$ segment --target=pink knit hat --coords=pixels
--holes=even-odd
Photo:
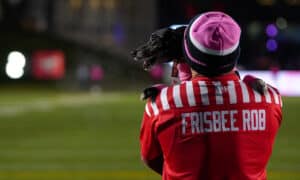
[[[200,73],[213,76],[228,72],[232,70],[236,64],[240,52],[239,43],[241,32],[239,25],[228,15],[222,12],[217,12],[213,11],[202,14],[196,17],[191,21],[186,29],[184,39],[184,53],[188,64],[194,69]]]

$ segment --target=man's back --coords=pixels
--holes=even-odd
[[[142,154],[144,158],[152,158],[162,152],[164,158],[163,175],[163,179],[170,180],[176,179],[185,180],[214,179],[235,179],[239,180],[254,179],[266,179],[266,175],[265,168],[270,157],[275,136],[281,121],[281,99],[276,89],[269,87],[266,95],[261,95],[239,80],[235,74],[228,74],[213,79],[209,79],[205,77],[197,77],[182,84],[164,88],[156,99],[154,103],[149,102],[146,106],[146,112],[141,133]],[[152,133],[151,138],[145,134],[149,134],[149,125]]]

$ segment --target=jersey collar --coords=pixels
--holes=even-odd
[[[232,72],[232,73],[225,74],[218,76],[212,77],[202,76],[198,75],[200,76],[194,76],[196,77],[192,78],[192,81],[196,80],[196,81],[200,80],[207,81],[229,81],[227,80],[239,81],[240,79],[240,78],[236,73]]]

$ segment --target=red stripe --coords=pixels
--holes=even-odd
[[[265,94],[263,94],[262,97],[262,103],[267,103]],[[270,92],[268,91],[270,96],[271,96]]]
[[[242,90],[240,84],[240,82],[239,84],[236,80],[235,83],[235,87],[237,99],[237,104],[238,104],[242,102],[243,102],[243,97]]]
[[[216,89],[214,85],[210,82],[206,82],[206,85],[208,90],[209,100],[209,104],[210,102],[209,106],[214,105],[216,105]]]
[[[276,104],[275,101],[275,96],[273,92],[268,88],[267,88],[271,98],[271,102],[272,104]]]
[[[255,103],[255,99],[254,90],[253,88],[249,87],[247,83],[245,83],[247,87],[250,101],[250,103]]]
[[[180,85],[180,94],[183,106],[184,107],[189,107],[187,95],[187,91],[185,83],[184,83]]]
[[[158,109],[160,113],[161,112],[163,111],[162,104],[160,96],[160,94],[156,97],[156,101],[155,101]]]
[[[200,89],[198,82],[199,81],[193,81],[193,87],[195,99],[196,105],[197,106],[201,104]]]
[[[229,92],[227,86],[228,88],[228,84],[226,80],[226,83],[225,81],[221,82],[223,81],[220,81],[222,86],[222,90],[223,104],[226,105],[224,104],[229,104],[230,103],[229,96]]]

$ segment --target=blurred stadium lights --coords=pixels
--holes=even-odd
[[[13,52],[10,52],[7,58],[7,61],[6,68],[5,68],[7,76],[12,79],[17,79],[21,78],[24,74],[24,68],[26,64],[26,59],[24,55],[20,52],[16,51],[11,51]]]
[[[170,25],[172,26],[168,27],[174,30],[178,28],[183,26],[187,26],[187,24],[173,24],[175,25]]]
[[[277,40],[273,39],[278,35],[278,29],[276,25],[274,24],[268,24],[266,28],[266,33],[269,39],[268,39],[266,43],[266,47],[269,52],[273,52],[277,51],[278,47],[278,43]]]
[[[272,6],[276,4],[277,3],[282,3],[286,4],[290,6],[299,6],[300,4],[300,0],[280,0],[282,1],[278,0],[257,0],[257,4],[258,3],[263,6]]]
[[[288,24],[286,19],[282,17],[279,17],[278,19],[277,17],[276,24],[279,29],[283,29],[287,28]]]
[[[277,36],[278,32],[278,30],[275,24],[271,24],[267,25],[266,29],[266,33],[269,37],[273,37]]]
[[[268,51],[273,52],[275,52],[277,50],[278,46],[278,44],[276,40],[274,39],[268,39],[266,43],[266,47]]]
[[[77,10],[81,8],[82,6],[82,0],[69,0],[69,4],[71,9],[73,10]]]
[[[120,22],[118,23],[116,23],[113,27],[113,35],[114,41],[119,45],[123,45],[121,44],[125,42],[123,41],[127,38],[124,36],[126,36],[123,24]]]
[[[13,6],[20,4],[23,0],[8,0],[8,3]]]
[[[241,70],[239,72],[242,78],[247,75],[252,75],[262,79],[267,83],[279,89],[279,90],[283,96],[300,96],[300,88],[299,84],[300,76],[300,72],[298,71],[251,71],[247,71]],[[296,83],[291,83],[291,82],[295,82]]]
[[[36,79],[41,80],[61,80],[65,75],[65,55],[63,51],[59,50],[38,50],[33,53],[31,58],[32,62],[31,63],[32,67],[31,68],[33,77]]]
[[[250,38],[255,39],[257,37],[258,37],[262,30],[263,29],[262,26],[261,22],[257,21],[254,21],[250,23],[249,24],[247,28],[247,32]]]
[[[6,59],[8,49],[23,49],[30,64],[26,65],[24,82],[37,79],[32,73],[35,59],[34,55],[36,51],[45,50],[61,49],[65,55],[65,71],[59,79],[72,82],[76,77],[76,68],[82,63],[89,67],[93,64],[101,64],[104,70],[108,69],[117,72],[123,72],[123,64],[131,66],[126,60],[130,59],[128,52],[135,47],[146,40],[151,33],[156,29],[174,24],[171,28],[175,28],[189,22],[191,17],[208,10],[223,10],[233,16],[241,26],[243,30],[241,41],[242,52],[239,64],[246,69],[270,70],[275,63],[282,70],[300,70],[299,48],[300,42],[299,8],[300,0],[285,0],[223,1],[219,0],[213,1],[205,0],[201,1],[197,0],[186,1],[180,0],[173,0],[171,4],[169,0],[144,1],[134,0],[129,1],[113,0],[44,0],[37,1],[31,0],[0,0],[0,21],[1,29],[0,38],[9,43],[3,43],[0,54],[1,59]],[[45,57],[39,68],[47,70],[53,66],[53,62]],[[0,73],[0,82],[7,80],[6,74],[2,73],[3,79]],[[14,69],[7,65],[7,71]],[[269,59],[263,62],[265,56]],[[110,60],[113,56],[117,60]],[[123,61],[121,66],[119,61]],[[19,72],[23,71],[21,67]]]
[[[270,6],[275,5],[273,4],[277,1],[275,0],[257,0],[257,2],[261,5],[266,6]]]
[[[288,5],[295,6],[300,5],[300,0],[285,0],[285,1]]]

